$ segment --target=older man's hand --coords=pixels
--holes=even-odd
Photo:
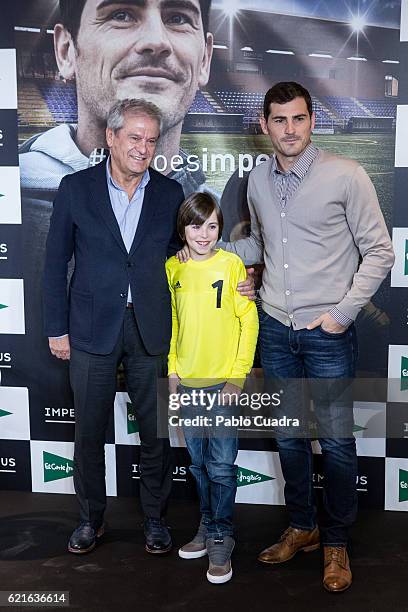
[[[190,253],[189,248],[186,244],[181,250],[176,253],[176,257],[177,257],[180,263],[186,263],[190,257]]]
[[[52,354],[59,359],[66,360],[70,360],[70,345],[69,336],[67,335],[60,338],[49,338],[49,347]]]

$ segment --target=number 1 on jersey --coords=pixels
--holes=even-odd
[[[217,289],[217,297],[216,308],[221,308],[221,301],[223,285],[224,280],[220,280],[215,282],[212,284],[212,287]]]

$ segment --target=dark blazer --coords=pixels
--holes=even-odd
[[[164,353],[168,350],[171,333],[171,305],[165,269],[166,258],[182,246],[176,232],[176,219],[179,206],[184,199],[183,190],[178,183],[149,168],[150,180],[145,189],[143,205],[137,229],[130,252],[126,251],[110,201],[106,175],[106,161],[96,166],[67,176],[62,179],[54,204],[47,241],[43,282],[44,330],[48,337],[69,334],[72,347],[96,354],[107,354],[112,351],[117,340],[127,304],[128,285],[130,284],[135,315],[143,342],[148,353],[154,355]],[[74,269],[67,292],[67,270],[73,254],[75,262]]]

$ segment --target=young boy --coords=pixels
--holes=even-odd
[[[237,468],[234,464],[238,450],[237,429],[222,423],[240,411],[230,398],[238,398],[246,377],[252,366],[258,331],[258,318],[255,303],[237,293],[237,283],[246,278],[246,270],[241,260],[234,254],[215,248],[222,231],[223,222],[221,210],[208,193],[192,193],[180,207],[177,224],[178,232],[189,248],[190,260],[181,264],[175,256],[167,261],[166,268],[172,300],[172,335],[168,363],[170,393],[189,393],[192,400],[189,406],[181,406],[182,420],[200,415],[203,419],[199,425],[183,427],[187,447],[191,457],[190,470],[196,480],[200,501],[201,520],[198,531],[192,541],[180,548],[179,555],[185,559],[197,558],[209,554],[208,580],[213,583],[225,583],[232,577],[231,554],[234,546],[232,517],[235,497]],[[193,396],[197,397],[200,390],[200,407],[194,406]]]

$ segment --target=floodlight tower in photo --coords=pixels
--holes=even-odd
[[[359,57],[359,35],[364,33],[364,29],[367,24],[366,15],[363,15],[358,12],[358,13],[352,16],[350,23],[352,30],[356,35],[356,57]]]
[[[229,37],[228,41],[229,53],[229,58],[230,64],[232,67],[233,59],[233,38],[234,18],[239,14],[239,9],[237,0],[222,0],[220,7],[228,21],[228,27]]]

